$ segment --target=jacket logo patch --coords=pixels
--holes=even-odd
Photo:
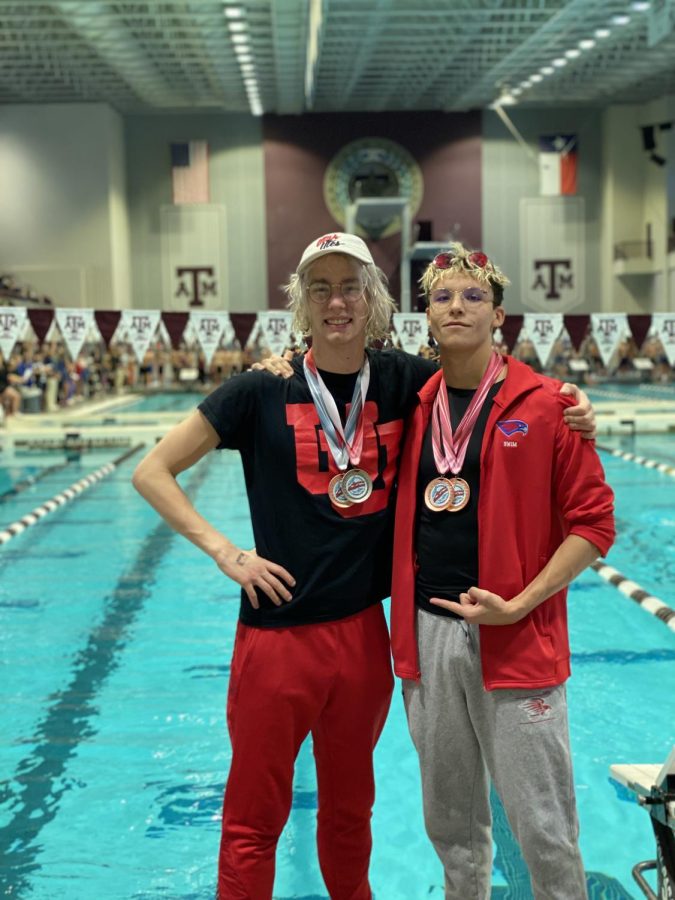
[[[525,435],[527,435],[529,427],[527,423],[522,420],[516,419],[500,420],[496,423],[498,428],[508,437],[519,433]]]

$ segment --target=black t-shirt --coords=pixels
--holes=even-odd
[[[257,554],[283,566],[296,580],[292,601],[277,607],[258,590],[260,609],[255,611],[242,591],[240,618],[245,624],[262,627],[279,627],[340,619],[358,612],[389,595],[390,587],[394,498],[393,491],[405,418],[413,409],[417,392],[436,369],[435,363],[397,351],[368,351],[371,376],[364,409],[364,442],[360,465],[373,479],[373,492],[366,502],[340,510],[331,504],[327,492],[330,480],[338,472],[327,445],[304,374],[301,356],[293,359],[294,376],[287,380],[264,372],[249,372],[226,381],[198,406],[221,438],[220,448],[238,449],[241,453]],[[355,381],[354,375],[323,375],[344,421]]]
[[[480,484],[480,457],[483,435],[493,400],[503,382],[497,382],[492,386],[482,407],[470,438],[463,466],[458,475],[469,484],[470,492],[469,501],[463,509],[454,512],[429,510],[425,503],[424,492],[430,481],[440,476],[433,456],[431,419],[425,434],[418,472],[417,491],[416,545],[418,568],[416,580],[416,606],[435,614],[456,617],[453,612],[429,603],[431,597],[455,600],[470,587],[478,584],[478,503]],[[475,393],[474,389],[460,389],[447,387],[453,431],[455,431]],[[451,478],[453,473],[448,473],[445,477]]]

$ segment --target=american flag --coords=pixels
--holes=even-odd
[[[208,146],[206,141],[199,140],[195,141],[170,143],[171,154],[173,203],[179,204],[209,203],[208,164]]]

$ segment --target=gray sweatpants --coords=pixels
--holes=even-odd
[[[403,691],[410,732],[420,759],[426,830],[445,868],[445,897],[454,900],[486,900],[491,894],[492,847],[489,784],[491,778],[528,867],[536,900],[583,900],[587,897],[584,870],[578,847],[578,831],[569,743],[565,686],[542,690],[483,690],[477,627],[458,620],[418,611],[417,625],[421,670],[421,682],[403,681]]]

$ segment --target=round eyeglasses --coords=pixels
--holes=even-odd
[[[335,283],[329,283],[325,281],[317,281],[310,283],[307,289],[310,299],[317,304],[322,304],[328,302],[333,295],[335,289],[341,295],[345,302],[351,304],[355,303],[362,298],[365,292],[365,286],[358,280]]]
[[[488,292],[479,288],[473,287],[468,287],[461,290],[453,290],[445,288],[440,288],[430,293],[430,304],[435,307],[439,308],[450,304],[456,294],[460,295],[460,298],[464,306],[475,306],[488,299]]]

